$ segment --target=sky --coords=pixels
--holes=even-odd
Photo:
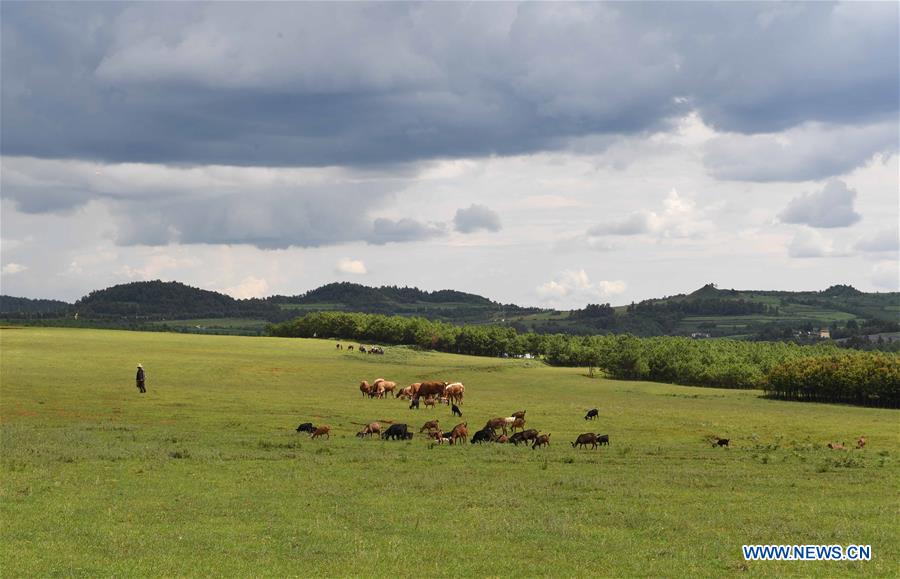
[[[0,291],[6,295],[74,300],[95,289],[139,280],[175,280],[241,298],[298,294],[333,281],[469,291],[506,303],[562,309],[609,302],[615,305],[694,290],[707,283],[738,289],[819,290],[844,282],[865,291],[898,291],[898,218],[900,214],[900,7],[899,3],[97,3],[3,2],[0,6]]]

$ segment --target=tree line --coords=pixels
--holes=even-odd
[[[694,340],[683,337],[640,338],[630,335],[575,336],[563,334],[520,333],[511,327],[491,325],[458,326],[422,318],[343,312],[316,312],[267,328],[272,336],[333,338],[383,344],[403,344],[440,351],[483,356],[520,356],[528,354],[541,358],[552,365],[597,368],[618,379],[655,381],[698,386],[765,389],[774,397],[807,400],[843,402],[898,407],[897,392],[900,388],[900,357],[882,354],[854,353],[845,364],[861,364],[868,369],[874,363],[865,356],[876,356],[879,364],[888,368],[862,386],[854,385],[853,389],[865,388],[866,396],[834,393],[848,390],[847,372],[829,377],[827,364],[816,375],[817,381],[802,382],[803,387],[775,389],[775,385],[787,384],[795,373],[805,377],[809,365],[802,360],[830,360],[847,354],[833,345],[803,346],[791,343],[726,340]],[[777,368],[778,382],[772,382]],[[809,392],[819,392],[811,398]]]

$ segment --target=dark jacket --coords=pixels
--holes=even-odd
[[[145,376],[143,368],[138,368],[137,370],[136,379],[137,381],[142,382],[145,380]]]

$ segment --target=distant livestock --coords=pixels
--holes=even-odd
[[[585,417],[585,420],[593,420],[597,418],[599,414],[599,412],[597,408],[593,408],[588,411]]]
[[[418,397],[416,397],[411,400],[409,407],[409,409],[419,409],[419,403],[420,401]]]
[[[592,449],[596,449],[597,445],[597,435],[593,433],[584,433],[579,435],[575,441],[571,443],[573,448],[579,447],[583,447],[590,444]]]
[[[608,434],[604,434],[602,435],[598,434],[597,437],[597,443],[600,445],[609,445],[609,436]]]
[[[538,431],[534,429],[531,429],[520,432],[511,435],[509,441],[517,446],[521,443],[527,443],[534,440],[538,437]]]
[[[381,434],[383,440],[404,440],[411,439],[412,437],[406,424],[393,424]]]
[[[373,435],[380,435],[381,431],[381,426],[379,422],[372,422],[365,426],[361,431],[357,433],[357,436],[361,438],[364,437],[369,437]]]
[[[827,447],[830,449],[837,450],[846,450],[846,448],[845,443],[828,443]]]
[[[525,410],[515,412],[510,415],[515,418],[519,418],[524,420],[526,412]]]
[[[550,434],[544,434],[538,436],[534,441],[532,446],[532,450],[536,449],[536,448],[550,445]]]
[[[462,415],[461,411],[457,405],[453,403],[451,410],[452,415],[460,417],[462,417]]]
[[[458,382],[456,383],[448,384],[443,391],[443,395],[447,397],[449,401],[458,404],[462,404],[465,390],[465,387],[462,383]]]
[[[865,447],[867,443],[867,439],[866,438],[861,436],[857,441],[857,449],[861,449]]]
[[[327,440],[330,438],[330,426],[319,426],[311,433],[311,438],[314,439],[324,436]]]
[[[495,431],[488,427],[486,427],[481,430],[477,431],[473,436],[471,440],[471,444],[479,443],[490,442],[494,440],[496,436]]]
[[[296,430],[297,432],[301,432],[312,433],[315,431],[315,427],[312,423],[306,422],[308,423],[303,423],[298,426]]]
[[[729,445],[730,439],[717,438],[713,446],[714,447],[718,446],[719,447],[729,447]]]
[[[468,438],[467,423],[460,423],[453,428],[450,436],[451,444],[457,444],[457,441],[465,442]]]

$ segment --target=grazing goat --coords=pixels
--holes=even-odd
[[[461,411],[456,404],[453,404],[451,410],[452,415],[460,417],[462,417],[462,413]]]
[[[361,431],[357,433],[357,436],[361,438],[364,437],[368,437],[372,435],[381,433],[381,426],[379,422],[372,422],[364,427]]]
[[[468,439],[467,421],[466,423],[461,423],[457,425],[452,429],[450,438],[451,440],[451,444],[457,444],[458,439],[464,442]]]
[[[524,420],[526,412],[525,410],[515,412],[510,415],[515,418],[519,418]]]
[[[477,431],[473,436],[471,440],[471,444],[489,442],[493,441],[496,435],[494,430],[488,427],[486,427],[481,430]]]
[[[330,426],[321,426],[317,427],[311,435],[311,439],[315,439],[323,436],[327,439],[331,438],[330,437]]]
[[[548,446],[550,445],[550,434],[546,434],[542,435],[539,435],[534,441],[532,446],[532,450],[536,449],[537,447]]]
[[[597,435],[593,433],[584,433],[579,435],[575,441],[571,443],[573,448],[579,447],[583,447],[590,444],[592,449],[596,449],[597,445]]]
[[[438,420],[432,420],[426,422],[420,430],[420,433],[426,431],[426,430],[430,432],[433,431],[440,431],[439,422]]]
[[[861,436],[857,441],[857,449],[861,449],[865,447],[867,443],[867,439],[865,437]]]
[[[597,408],[593,408],[588,411],[584,419],[587,420],[593,420],[597,418],[599,414],[599,412]]]
[[[609,435],[607,434],[597,434],[597,443],[602,446],[603,445],[609,445]]]
[[[391,439],[396,440],[402,440],[410,438],[412,436],[406,437],[412,433],[409,433],[407,424],[394,424],[382,433],[382,439],[387,440]]]
[[[308,423],[303,423],[298,426],[296,430],[298,432],[304,432],[311,433],[315,431],[315,427],[312,423],[306,422]]]
[[[715,444],[714,442],[713,447],[729,447],[729,445],[730,439],[717,438]]]

